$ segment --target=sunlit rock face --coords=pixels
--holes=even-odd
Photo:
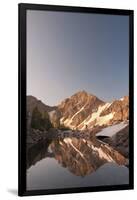
[[[122,154],[124,156],[127,158],[129,157],[129,125],[128,125],[122,129],[115,134],[115,135],[111,137],[107,137],[103,139],[102,140],[106,143],[107,143],[112,147]]]
[[[129,116],[129,97],[127,96],[123,97],[122,99],[118,100],[116,100],[113,102],[112,103],[109,107],[102,112],[101,115],[102,116],[106,115],[110,113],[114,113],[114,117],[113,117],[112,121],[121,121],[128,120]]]
[[[87,93],[88,92],[82,91],[79,92],[73,95],[69,98],[68,98],[61,102],[61,103],[58,107],[61,112],[62,116],[61,121],[63,124],[72,128],[76,128],[81,123],[90,115],[97,110],[98,106],[104,104],[104,102],[95,96]]]
[[[127,95],[119,100],[115,100],[111,102],[105,102],[101,100],[95,96],[88,93],[84,91],[81,91],[66,99],[58,106],[58,109],[61,113],[60,123],[72,129],[76,129],[83,130],[87,127],[90,129],[93,129],[98,126],[107,126],[123,121],[128,120],[129,116],[129,99]]]
[[[125,157],[107,145],[100,142],[96,140],[92,141],[88,141],[84,139],[70,138],[65,138],[61,140],[55,140],[55,141],[51,143],[51,148],[56,160],[57,160],[59,164],[60,164],[74,174],[78,176],[85,176],[95,171],[101,166],[106,163],[109,162],[118,163],[116,164],[122,165],[126,164],[126,160]]]
[[[126,127],[122,130],[118,132],[115,136],[114,138],[113,136],[113,142],[112,146],[116,148],[116,150],[117,150],[123,155],[126,157],[130,156],[129,155],[129,126]]]
[[[46,105],[42,102],[36,98],[32,96],[28,96],[27,99],[27,113],[32,113],[35,107],[37,107],[40,112],[44,114],[45,111],[49,113],[50,120],[52,123],[54,127],[58,128],[63,125],[63,126],[68,127],[71,129],[75,129],[82,130],[86,129],[88,126],[88,129],[93,129],[96,127],[108,126],[119,122],[128,120],[129,118],[129,98],[130,97],[126,96],[118,100],[115,100],[111,102],[104,102],[94,95],[90,94],[85,91],[79,91],[70,97],[64,100],[58,105],[53,107]]]

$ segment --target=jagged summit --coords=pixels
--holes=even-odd
[[[96,97],[97,98],[95,95],[88,92],[84,90],[80,90],[82,91],[78,91],[71,96],[72,97],[77,97],[75,96],[80,97],[84,97],[82,96],[86,97],[90,97],[88,96],[92,97]]]
[[[88,102],[92,100],[92,102],[97,100],[98,101],[102,102],[100,103],[104,103],[104,102],[94,95],[89,93],[84,90],[80,90],[82,91],[79,91],[75,93],[71,96],[62,101],[59,105],[59,107],[61,107],[65,104],[68,103],[66,104],[70,104],[70,102],[73,102],[80,105],[81,104],[90,103]]]
[[[76,95],[84,95],[88,96],[90,94],[88,92],[84,90],[79,90],[81,91],[78,91],[71,96]]]
[[[74,94],[70,97],[66,99],[62,102],[61,103],[58,107],[60,111],[61,112],[63,117],[61,118],[61,122],[69,126],[70,123],[73,127],[77,126],[93,112],[93,110],[96,110],[99,106],[104,104],[104,102],[95,96],[93,95],[88,94],[86,91],[80,91]]]

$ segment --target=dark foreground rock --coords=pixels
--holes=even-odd
[[[44,130],[46,131],[41,131],[37,129],[30,129],[27,133],[27,144],[34,144],[32,145],[39,143],[41,141],[43,141],[49,139],[57,138],[58,136],[58,134],[59,130],[54,128],[50,128],[48,131]]]
[[[107,143],[111,146],[116,150],[121,153],[121,154],[127,158],[129,158],[129,126],[126,127],[117,133],[111,138],[105,138],[101,140],[105,142]]]
[[[27,133],[27,144],[35,144],[39,142],[41,140],[42,140],[46,139],[47,131],[41,131],[36,129],[32,129],[28,131],[30,132]]]

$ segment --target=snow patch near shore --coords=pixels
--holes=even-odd
[[[118,132],[127,126],[129,124],[126,122],[121,122],[121,123],[114,125],[108,127],[101,130],[101,131],[96,134],[96,136],[101,136],[112,137],[113,136]]]

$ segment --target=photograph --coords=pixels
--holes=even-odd
[[[94,186],[105,185],[128,184],[129,180],[128,160],[129,148],[128,142],[129,132],[129,67],[128,52],[129,46],[128,42],[129,16],[109,16],[111,15],[65,13],[37,11],[27,11],[27,190],[72,187]]]
[[[131,80],[132,72],[132,23],[131,19],[132,11],[123,11],[104,9],[86,9],[72,7],[67,9],[59,6],[47,7],[28,5],[25,9],[25,23],[26,27],[24,33],[22,28],[21,42],[23,50],[26,54],[25,60],[21,66],[26,66],[26,76],[26,85],[25,97],[26,101],[22,110],[26,117],[26,129],[22,129],[22,137],[25,137],[20,145],[24,146],[25,150],[23,159],[26,173],[21,169],[21,177],[25,176],[25,191],[29,194],[41,194],[41,190],[55,193],[72,192],[83,190],[92,191],[106,190],[122,189],[133,189],[133,156],[133,135],[132,84]],[[26,46],[23,45],[26,39]]]

